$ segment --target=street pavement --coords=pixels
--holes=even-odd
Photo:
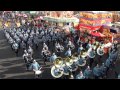
[[[3,79],[34,79],[34,73],[31,71],[26,71],[25,64],[24,65],[24,60],[22,58],[22,52],[20,49],[19,54],[17,58],[15,54],[11,49],[10,46],[7,42],[5,38],[4,34],[2,30],[0,30],[0,78]],[[47,62],[47,65],[44,65],[43,61],[40,54],[42,49],[42,45],[40,44],[38,49],[36,50],[34,50],[34,57],[39,63],[43,68],[44,71],[41,78],[39,79],[53,79],[53,77],[51,75],[51,71],[50,71],[52,64],[49,62]],[[109,70],[107,78],[109,79],[113,79],[117,78],[117,74],[120,73],[120,45],[118,46],[119,48],[119,54],[118,59],[114,68]],[[107,55],[104,55],[104,57],[102,57],[102,62],[103,62],[107,59]],[[93,66],[95,66],[95,65],[98,61],[98,59],[96,56],[95,61]],[[51,51],[53,48],[51,43],[49,47]]]

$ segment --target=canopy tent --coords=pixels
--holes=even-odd
[[[72,23],[77,22],[79,23],[79,19],[75,18],[57,18],[45,16],[44,18],[43,16],[43,20],[45,20],[55,22],[67,22],[65,23],[72,22],[70,23],[74,22]]]

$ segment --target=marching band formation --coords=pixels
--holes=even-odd
[[[107,73],[110,68],[114,65],[117,59],[118,53],[117,47],[117,43],[115,42],[111,43],[111,45],[107,54],[105,53],[104,48],[106,47],[105,44],[105,43],[96,40],[94,43],[91,43],[89,38],[86,36],[93,37],[84,33],[78,34],[77,30],[73,32],[69,34],[69,35],[65,33],[65,30],[61,29],[62,30],[58,32],[56,28],[58,27],[46,26],[48,27],[44,26],[44,25],[39,28],[33,27],[33,28],[21,26],[19,27],[5,28],[4,31],[5,36],[11,48],[16,54],[16,56],[19,56],[19,51],[22,50],[23,54],[23,59],[25,63],[27,71],[28,70],[33,70],[34,73],[36,77],[42,76],[42,74],[44,71],[39,63],[39,62],[36,61],[34,57],[35,52],[34,51],[39,49],[39,48],[42,44],[42,49],[39,53],[40,56],[43,60],[45,66],[47,61],[48,62],[52,63],[51,70],[51,72],[50,72],[53,77],[54,78],[69,79],[91,79],[95,78],[98,79],[103,78],[107,78]],[[84,42],[79,38],[83,36],[82,35],[87,39],[89,39]],[[105,56],[103,55],[107,55],[107,57],[105,61],[104,61],[101,59]],[[94,61],[96,65],[93,65]]]

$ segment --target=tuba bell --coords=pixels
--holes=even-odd
[[[71,59],[74,61],[72,62],[77,62],[78,61],[78,57],[77,53],[74,53],[71,57]]]
[[[86,65],[86,58],[83,58],[81,55],[81,59],[80,57],[77,63],[79,67],[80,65],[82,67]]]
[[[65,63],[67,66],[71,66],[73,63],[72,57],[66,57],[65,59]]]
[[[58,78],[62,77],[63,73],[63,69],[59,68],[55,66],[52,66],[51,70],[51,74],[54,78]]]
[[[63,59],[61,57],[57,57],[59,58],[55,58],[57,59],[53,62],[55,66],[59,68],[60,67],[63,65]]]
[[[97,49],[97,54],[101,56],[104,55],[104,51],[103,47],[99,46]]]

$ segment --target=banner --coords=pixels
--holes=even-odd
[[[83,24],[90,26],[101,26],[99,25],[103,26],[101,25],[107,25],[111,24],[111,19],[107,19],[97,20],[87,20],[83,18],[80,18],[80,23]]]
[[[83,28],[86,29],[91,30],[95,30],[100,29],[101,26],[91,26],[83,24],[79,24],[79,29]]]

